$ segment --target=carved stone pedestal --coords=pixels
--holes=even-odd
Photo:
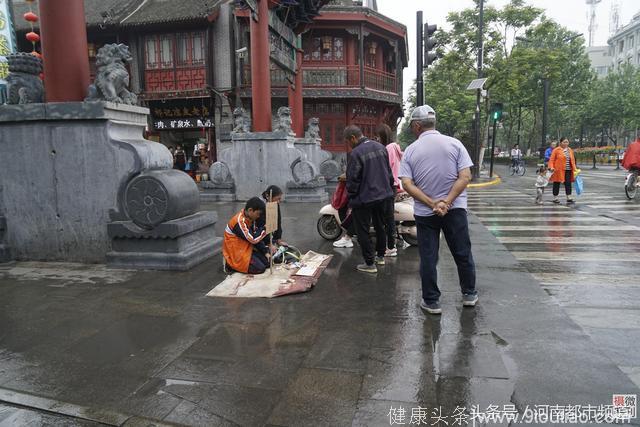
[[[225,163],[220,162],[216,162],[210,166],[208,175],[209,177],[209,181],[200,182],[201,194],[201,199],[209,201],[236,201],[235,190],[235,184],[228,167]]]
[[[219,161],[213,164],[208,175],[211,181],[203,187],[202,197],[209,200],[216,197],[220,200],[247,200],[252,197],[258,196],[270,185],[276,185],[285,190],[285,201],[313,201],[322,202],[326,200],[326,193],[314,189],[324,186],[324,179],[319,173],[318,169],[307,158],[307,154],[297,148],[296,139],[288,132],[282,131],[274,132],[233,132],[231,147],[220,152],[218,156]],[[313,166],[296,172],[296,168],[302,168],[301,164]],[[304,198],[294,193],[304,194]],[[289,189],[294,190],[292,195]],[[299,177],[294,177],[297,172]]]
[[[303,160],[297,159],[292,166],[292,172],[293,180],[287,183],[286,201],[295,202],[326,202],[328,198],[325,188],[326,183],[323,177],[318,174],[317,167],[311,162],[307,160]]]
[[[107,261],[110,266],[128,268],[132,267],[162,270],[187,270],[221,250],[221,239],[216,237],[214,228],[218,215],[214,212],[200,212],[189,216],[163,223],[151,230],[146,230],[138,226],[132,221],[118,221],[108,224],[108,233],[112,243],[112,251],[107,254]]]
[[[113,262],[114,266],[185,269],[216,253],[220,240],[212,233],[216,218],[212,213],[199,213],[199,194],[195,183],[186,174],[172,169],[172,157],[165,146],[141,138],[149,111],[145,108],[101,102],[0,105],[0,210],[6,219],[6,241],[15,260],[95,262]]]

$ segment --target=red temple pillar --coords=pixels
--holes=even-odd
[[[65,0],[64,5],[58,0],[39,0],[41,41],[43,54],[45,97],[47,102],[66,102],[81,101],[85,99],[90,80],[85,17],[83,0]]]
[[[258,23],[252,18],[250,18],[251,74],[252,90],[252,110],[253,130],[256,132],[267,132],[271,131],[272,122],[271,115],[271,95],[270,62],[269,13],[268,0],[257,0],[258,4]]]
[[[291,110],[292,124],[292,129],[296,136],[300,138],[304,137],[303,95],[303,74],[302,67],[303,51],[298,49],[296,55],[296,71],[294,84],[295,86],[295,90],[290,84],[288,90],[288,99]]]

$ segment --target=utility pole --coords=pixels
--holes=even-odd
[[[417,11],[417,18],[416,23],[417,37],[416,35],[417,48],[416,59],[417,65],[416,74],[417,72],[416,85],[416,106],[420,106],[424,104],[424,100],[423,61],[423,11]]]
[[[520,142],[521,122],[521,115],[522,105],[519,105],[518,110],[518,119],[517,138],[517,143],[519,146]],[[530,148],[529,146],[528,148]]]
[[[476,104],[475,121],[475,134],[473,154],[474,155],[473,162],[474,163],[473,170],[473,179],[479,179],[481,158],[479,160],[480,146],[480,116],[481,94],[482,89],[478,87],[477,92]],[[483,16],[484,0],[479,0],[479,16],[478,39],[477,78],[480,79],[483,77]]]

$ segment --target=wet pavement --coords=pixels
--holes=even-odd
[[[408,247],[373,275],[354,271],[360,260],[358,248],[335,250],[315,230],[319,204],[283,204],[285,239],[299,248],[334,254],[334,258],[312,292],[274,299],[212,299],[204,295],[224,278],[220,255],[185,273],[109,270],[104,267],[48,263],[22,263],[0,266],[0,425],[42,424],[65,425],[178,423],[189,425],[358,426],[421,425],[470,425],[489,409],[525,415],[540,405],[612,405],[612,394],[638,394],[638,347],[637,288],[629,279],[634,263],[586,258],[580,261],[550,260],[541,254],[531,259],[528,253],[632,253],[640,237],[636,228],[610,231],[572,229],[561,219],[558,230],[544,231],[533,221],[517,222],[525,228],[505,229],[510,219],[554,218],[525,210],[533,207],[529,192],[527,179],[473,190],[474,214],[469,217],[481,299],[476,309],[462,308],[455,266],[443,241],[439,271],[441,281],[443,316],[429,316],[421,313],[418,248]],[[205,205],[226,219],[241,205],[226,203]],[[588,243],[562,243],[562,238],[602,239],[602,248]],[[598,217],[590,210],[565,209],[572,217]],[[455,424],[455,414],[467,414],[462,422]],[[575,221],[596,227],[601,221]],[[536,239],[544,237],[558,238],[551,243]],[[601,283],[602,276],[616,279]],[[220,234],[225,221],[216,225]],[[588,278],[577,282],[577,274]]]

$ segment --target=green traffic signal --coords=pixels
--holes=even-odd
[[[503,115],[503,104],[501,103],[494,103],[492,106],[492,120],[497,121],[501,119]]]

